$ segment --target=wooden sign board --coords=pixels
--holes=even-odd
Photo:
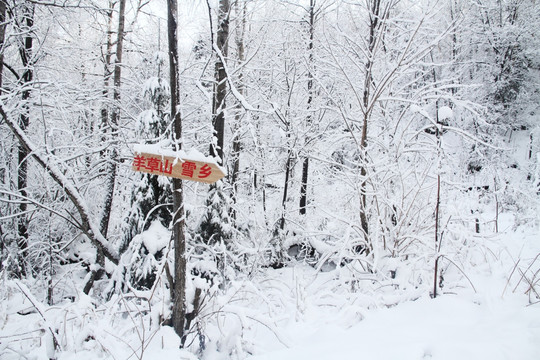
[[[208,162],[190,159],[139,152],[135,152],[132,166],[132,170],[157,175],[162,175],[170,177],[207,183],[212,184],[224,177],[225,175],[219,166],[215,162],[209,161]]]

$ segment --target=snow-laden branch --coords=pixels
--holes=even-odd
[[[470,139],[471,141],[479,143],[487,147],[497,150],[509,150],[508,148],[504,148],[497,146],[494,145],[482,140],[466,131],[460,129],[456,127],[444,125],[442,127],[443,130],[453,131],[461,135],[466,138]]]
[[[469,139],[474,142],[479,143],[487,147],[497,150],[509,150],[494,145],[487,142],[471,134],[466,131],[459,128],[438,123],[423,109],[413,104],[412,111],[413,111],[423,116],[429,121],[440,131],[452,131],[464,137]]]
[[[27,149],[27,150],[40,166],[44,168],[55,182],[62,188],[79,213],[81,224],[80,228],[95,246],[102,250],[105,256],[114,263],[118,264],[119,256],[116,251],[102,235],[97,224],[92,220],[90,211],[85,200],[72,182],[63,174],[59,168],[46,157],[40,154],[37,150],[37,146],[29,139],[24,131],[11,119],[6,114],[2,105],[0,105],[0,114],[3,118],[8,126],[19,141],[20,145]]]
[[[230,74],[231,74],[226,64],[225,59],[222,53],[214,42],[213,48],[217,55],[221,61],[226,74],[227,74],[226,79],[229,85],[230,90],[234,96],[241,104],[244,109],[248,111],[258,112],[270,115],[274,114],[275,112],[274,110],[272,111],[263,110],[256,108],[249,103],[245,97],[241,94],[233,83]]]
[[[0,194],[18,198],[22,200],[17,202],[25,201],[29,204],[32,204],[60,217],[68,222],[77,228],[80,228],[80,224],[74,222],[74,219],[71,219],[50,207],[43,204],[33,199],[14,192],[2,190],[0,188]],[[21,216],[21,215],[35,211],[34,209],[27,211],[23,213],[14,214],[0,217],[0,220],[4,220],[13,217]],[[15,203],[15,201],[2,198],[0,198],[0,201],[4,202],[8,202]]]

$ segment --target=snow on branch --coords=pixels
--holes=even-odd
[[[39,154],[37,147],[27,136],[23,130],[11,119],[6,114],[2,105],[0,105],[0,114],[6,123],[18,140],[21,146],[25,147],[38,164],[46,170],[51,177],[64,191],[77,210],[81,219],[81,224],[80,228],[96,247],[102,250],[105,256],[114,263],[118,264],[119,256],[116,251],[108,242],[101,233],[97,224],[91,220],[91,216],[90,211],[86,202],[75,186],[60,170],[59,168],[46,157]]]
[[[245,110],[250,111],[263,113],[269,115],[275,114],[275,111],[271,111],[263,110],[256,108],[249,103],[245,98],[238,90],[233,83],[230,76],[229,77],[230,72],[226,64],[225,59],[219,48],[218,48],[216,44],[213,44],[213,48],[217,55],[220,59],[223,65],[225,71],[227,75],[226,79],[229,85],[231,91],[236,99],[241,103]]]

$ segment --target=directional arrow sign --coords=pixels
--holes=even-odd
[[[180,156],[171,156],[170,152],[166,155],[140,151],[135,150],[132,166],[132,170],[157,175],[162,175],[170,177],[207,183],[210,184],[214,183],[225,176],[225,174],[216,162],[203,156],[198,156],[191,158],[182,152]]]

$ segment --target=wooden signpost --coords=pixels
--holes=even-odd
[[[135,151],[132,166],[132,170],[156,175],[162,175],[170,177],[207,183],[212,184],[226,176],[219,166],[214,161],[204,161],[192,159],[183,156],[181,157],[167,156],[159,154],[153,154],[145,152],[139,152]]]

